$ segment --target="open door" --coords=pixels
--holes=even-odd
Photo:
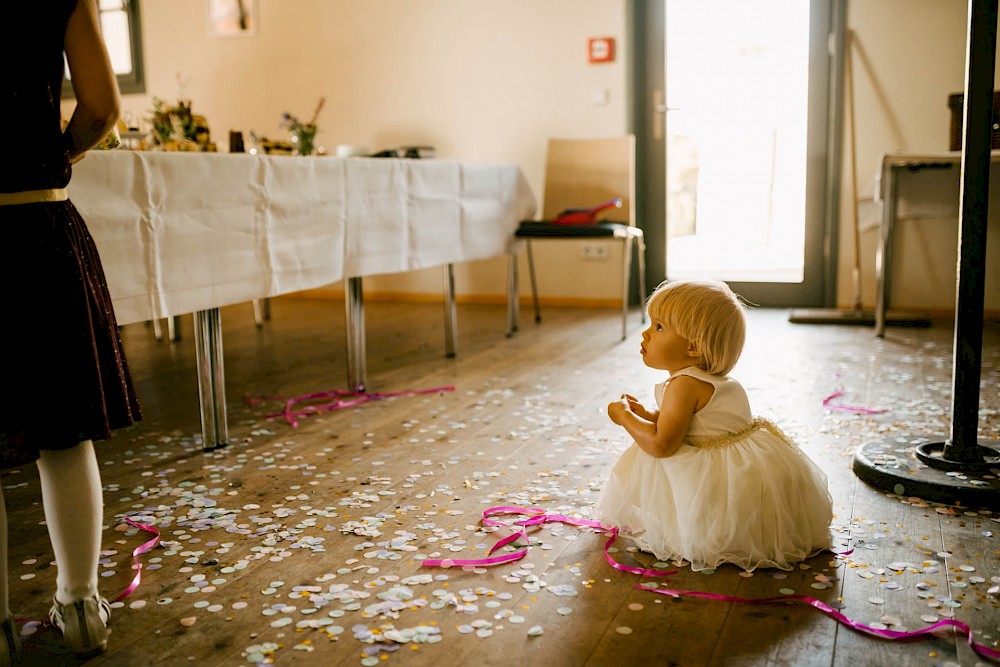
[[[644,64],[633,69],[636,104],[646,106],[633,114],[634,130],[652,162],[639,162],[639,224],[656,225],[656,219],[641,214],[643,194],[662,203],[663,239],[647,228],[651,286],[663,278],[710,277],[724,280],[752,303],[769,306],[822,305],[828,270],[823,251],[824,232],[829,225],[827,170],[831,0],[749,0],[739,3],[707,3],[697,0],[661,0],[634,4],[630,18]],[[665,154],[662,178],[654,162],[660,149]],[[662,58],[661,74],[652,63]],[[661,266],[663,275],[652,273]]]

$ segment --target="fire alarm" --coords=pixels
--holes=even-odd
[[[615,40],[611,37],[600,37],[598,38],[592,38],[588,40],[588,61],[591,63],[597,63],[610,62],[614,61],[614,48]]]

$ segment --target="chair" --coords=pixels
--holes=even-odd
[[[526,248],[536,323],[541,321],[532,246],[532,240],[605,240],[622,242],[622,340],[626,338],[633,245],[636,245],[640,298],[646,298],[645,273],[645,246],[643,231],[636,226],[633,206],[635,185],[635,139],[633,135],[605,139],[549,139],[543,199],[542,221],[524,221],[517,227],[509,256],[507,305],[508,337],[519,328],[518,247],[523,241]],[[599,222],[590,224],[558,224],[553,222],[564,211],[598,206],[615,198],[622,198],[622,207],[598,213]],[[641,322],[645,323],[645,309],[641,308]]]

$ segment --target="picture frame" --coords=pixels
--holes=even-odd
[[[258,22],[257,0],[207,0],[209,31],[210,35],[217,37],[250,36],[256,35]]]

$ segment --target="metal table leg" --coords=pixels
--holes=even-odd
[[[180,341],[180,316],[172,316],[167,318],[168,330],[168,337],[170,341],[175,342]]]
[[[256,326],[259,328],[263,327],[264,323],[271,320],[271,315],[270,298],[252,300],[252,304],[255,322]]]
[[[629,302],[630,290],[632,250],[633,244],[631,235],[626,234],[623,240],[623,260],[622,295],[622,336],[621,340],[626,340],[627,336],[627,325]]]
[[[513,245],[508,253],[507,294],[507,337],[511,337],[519,328],[519,315],[520,311],[519,300],[518,258],[517,256],[516,245]]]
[[[445,312],[446,356],[453,359],[457,353],[457,315],[456,310],[453,265],[448,263],[444,268]]]
[[[882,214],[880,220],[878,242],[876,246],[875,261],[876,285],[875,329],[876,337],[884,337],[891,284],[892,239],[893,239],[897,202],[896,168],[890,165],[883,167],[882,180],[883,184],[882,203]]]
[[[350,277],[345,280],[345,299],[346,321],[348,388],[353,391],[361,392],[365,390],[367,381],[366,376],[365,325],[362,282],[362,277]]]
[[[228,445],[228,432],[224,377],[222,335],[220,310],[215,308],[196,312],[194,316],[196,363],[198,371],[198,382],[202,432],[204,450],[211,450]]]
[[[646,289],[646,277],[645,258],[646,248],[644,240],[644,235],[639,235],[636,240],[637,242],[637,255],[639,292],[640,320],[643,327],[646,322],[646,300],[648,296]]]

